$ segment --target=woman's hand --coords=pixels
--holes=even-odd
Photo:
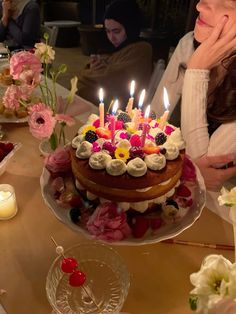
[[[106,65],[103,58],[102,59],[100,55],[95,55],[91,57],[90,62],[90,68],[94,70],[98,70],[106,67]]]
[[[234,52],[236,52],[236,24],[231,25],[231,26],[227,32],[223,30],[227,23],[228,17],[224,15],[214,28],[210,36],[203,42],[200,45],[195,51],[191,57],[188,63],[188,69],[206,69],[210,70],[215,67],[219,65],[221,61],[229,56]]]
[[[207,190],[214,191],[219,191],[225,182],[231,178],[231,177],[236,176],[236,166],[234,166],[227,168],[223,169],[225,165],[232,163],[236,157],[232,154],[226,154],[228,155],[214,156],[203,156],[195,160],[195,162],[199,169],[204,179],[206,187]]]

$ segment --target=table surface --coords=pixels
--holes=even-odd
[[[40,155],[38,147],[39,143],[29,132],[27,124],[4,124],[3,128],[6,132],[6,139],[15,142],[21,142],[22,146],[12,158],[5,172],[0,178],[0,183],[7,183],[14,186],[18,205],[18,213],[13,219],[6,221],[0,221],[0,289],[5,289],[6,293],[0,296],[0,301],[9,314],[51,314],[51,308],[47,300],[45,288],[46,276],[51,264],[56,256],[55,249],[50,239],[51,235],[65,248],[86,240],[83,236],[71,230],[57,219],[47,207],[42,199],[39,180],[42,171],[43,159]],[[112,246],[118,251],[125,261],[131,274],[131,287],[122,311],[134,314],[191,314],[188,304],[189,293],[192,287],[188,278],[191,273],[198,271],[203,258],[210,254],[221,254],[233,262],[235,252],[231,251],[164,243],[138,246]],[[189,228],[176,238],[191,241],[217,243],[233,245],[233,233],[232,226],[205,208],[200,218],[191,228]],[[83,112],[78,119],[78,125],[68,130],[72,138],[79,126],[89,114],[90,110],[98,110],[88,105],[87,109],[83,108]]]

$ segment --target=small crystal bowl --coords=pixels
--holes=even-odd
[[[86,276],[86,282],[80,287],[73,287],[69,285],[69,278],[70,274],[62,272],[61,267],[62,255],[56,258],[49,270],[46,281],[46,291],[48,299],[55,312],[59,314],[70,313],[96,314],[101,313],[106,314],[110,313],[115,314],[119,313],[128,294],[130,283],[130,276],[126,266],[120,255],[112,248],[100,242],[90,242],[77,245],[64,252],[65,257],[72,257],[76,259],[78,263],[78,269],[84,272]]]
[[[9,162],[12,157],[15,153],[21,146],[21,144],[19,143],[13,143],[14,147],[3,159],[0,163],[0,176],[4,173]],[[3,142],[5,141],[0,141]]]

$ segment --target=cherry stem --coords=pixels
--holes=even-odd
[[[103,312],[100,312],[101,310],[98,304],[97,304],[95,300],[88,291],[87,288],[85,288],[82,284],[81,287],[83,290],[92,301],[95,305],[99,311],[100,314],[101,313]],[[57,247],[59,246],[53,237],[51,235],[51,239],[55,246]],[[67,257],[63,254],[65,253],[60,254],[64,257],[62,258],[66,258]]]

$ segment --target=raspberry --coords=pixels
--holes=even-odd
[[[104,142],[103,147],[102,145],[102,149],[106,150],[112,155],[113,155],[115,150],[116,150],[116,146],[114,145],[110,142]]]
[[[130,122],[131,122],[131,118],[130,117],[127,113],[123,112],[120,112],[118,116],[117,115],[117,120],[122,121],[125,123]]]
[[[176,191],[177,195],[183,197],[187,197],[191,196],[191,191],[184,185],[180,185],[177,189]]]
[[[132,146],[134,147],[131,147],[129,151],[130,155],[131,158],[135,158],[137,157],[144,158],[144,154],[142,148],[137,146]]]
[[[131,229],[132,229],[132,234],[134,237],[135,238],[139,238],[143,237],[147,230],[148,230],[149,226],[149,221],[144,217],[140,215],[133,218]]]
[[[98,138],[97,134],[95,134],[97,133],[91,130],[90,130],[86,132],[85,136],[85,140],[91,143],[95,142]]]
[[[135,134],[131,136],[130,141],[131,146],[135,146],[137,147],[141,146],[141,140],[139,135]]]
[[[149,115],[149,116],[152,120],[156,120],[157,119],[157,115],[156,115],[155,111],[152,110]]]
[[[167,139],[167,136],[162,132],[158,133],[155,137],[155,141],[157,145],[161,145],[165,143]]]

